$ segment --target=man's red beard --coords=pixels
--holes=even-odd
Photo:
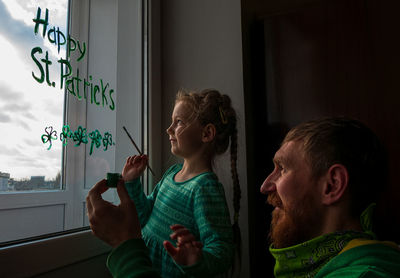
[[[271,227],[270,228],[269,237],[273,247],[278,249],[296,245],[311,239],[316,235],[316,231],[320,230],[322,223],[321,212],[313,206],[315,203],[313,198],[310,194],[298,199],[295,203],[287,204],[284,206],[280,198],[275,191],[268,195],[267,202],[277,208],[272,213]]]

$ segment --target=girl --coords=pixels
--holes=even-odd
[[[139,216],[144,240],[149,249],[154,268],[158,269],[163,277],[171,277],[194,276],[204,277],[226,272],[232,264],[234,249],[234,239],[223,187],[212,170],[212,162],[215,156],[226,152],[231,138],[231,168],[233,180],[235,197],[234,206],[235,211],[234,224],[237,228],[240,196],[240,190],[236,168],[237,148],[236,114],[227,95],[221,95],[217,90],[205,90],[199,93],[178,92],[172,116],[172,122],[167,131],[171,145],[171,152],[175,155],[183,158],[183,164],[174,165],[167,170],[151,194],[147,196],[143,193],[139,178],[145,169],[147,162],[147,156],[133,156],[128,158],[122,173],[129,194],[135,203]],[[177,249],[168,240],[172,228],[173,233],[170,238],[177,241]]]

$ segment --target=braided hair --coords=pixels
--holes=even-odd
[[[233,182],[233,207],[234,211],[233,226],[234,243],[236,244],[237,251],[236,255],[239,259],[239,268],[241,261],[241,238],[239,224],[239,217],[241,193],[237,169],[237,119],[235,110],[232,107],[230,97],[214,89],[207,89],[198,93],[196,92],[188,92],[181,90],[177,93],[176,102],[184,101],[190,105],[193,110],[194,116],[199,122],[200,124],[204,126],[210,123],[214,125],[216,129],[216,134],[215,139],[213,142],[213,150],[216,155],[220,155],[226,152],[230,143],[231,174]]]

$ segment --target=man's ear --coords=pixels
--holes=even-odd
[[[330,205],[335,203],[342,199],[346,190],[348,186],[349,177],[348,172],[345,166],[341,164],[333,164],[328,170],[325,176],[323,185],[322,198],[322,203],[326,205]]]
[[[202,136],[202,140],[204,143],[213,141],[216,135],[216,129],[214,125],[210,123],[203,127]]]

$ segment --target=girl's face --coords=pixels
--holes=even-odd
[[[170,126],[166,131],[169,136],[169,139],[171,143],[171,151],[174,155],[179,156],[184,158],[188,158],[195,154],[198,150],[199,151],[203,143],[202,140],[202,127],[198,121],[194,117],[193,110],[190,105],[183,101],[178,101],[175,105],[172,115],[172,122]]]

